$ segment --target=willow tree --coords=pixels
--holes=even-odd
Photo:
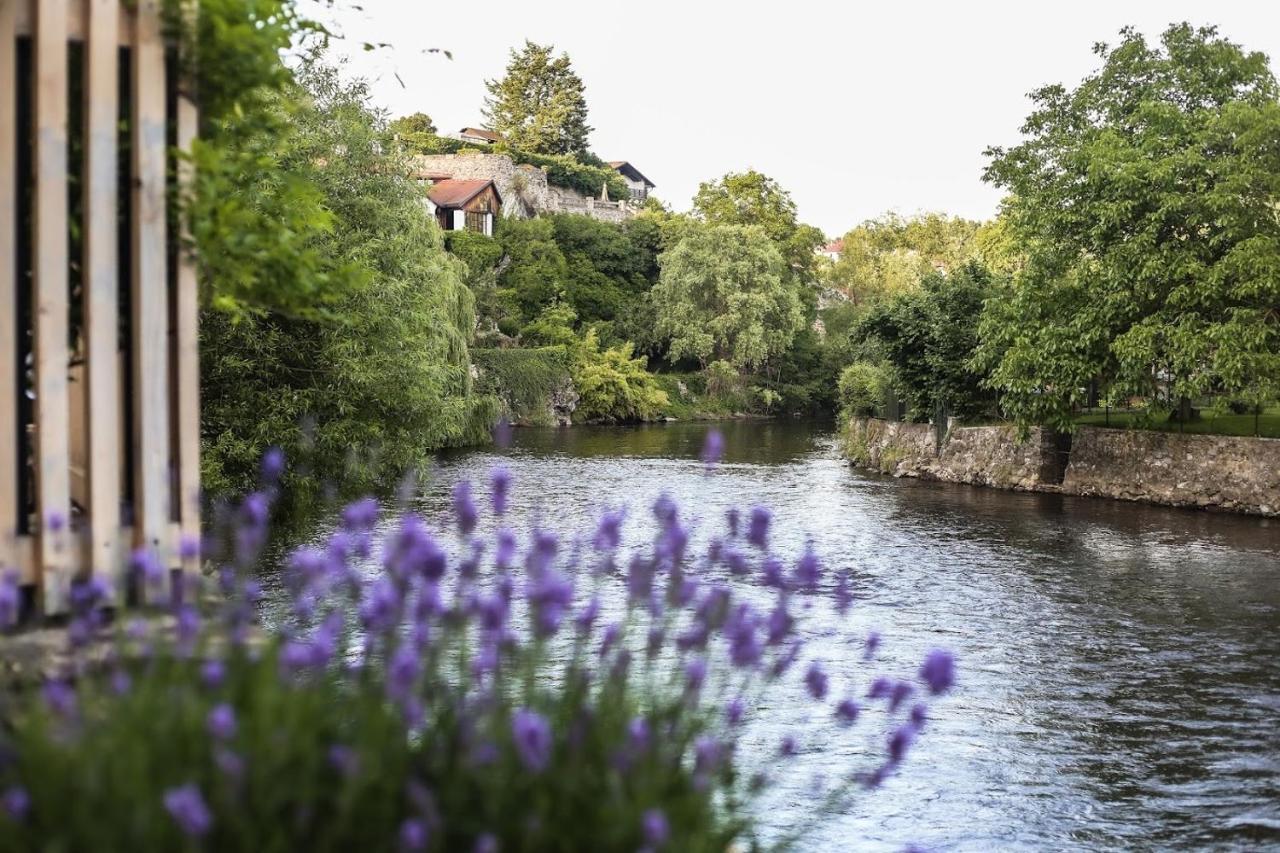
[[[990,301],[982,326],[983,345],[975,362],[985,367],[1006,411],[1022,422],[1069,426],[1072,407],[1084,400],[1089,383],[1097,381],[1115,398],[1138,395],[1168,403],[1214,392],[1252,400],[1274,396],[1280,377],[1280,116],[1277,84],[1264,54],[1246,51],[1210,29],[1181,24],[1169,27],[1154,46],[1133,29],[1123,29],[1118,45],[1095,47],[1103,66],[1072,90],[1053,84],[1031,94],[1036,106],[1021,129],[1026,140],[1011,148],[990,148],[986,180],[1009,191],[1002,213],[1024,264],[1008,297]]]

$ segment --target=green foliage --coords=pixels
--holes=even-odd
[[[421,134],[435,135],[438,131],[433,121],[427,114],[420,112],[397,118],[388,125],[388,131],[394,135]]]
[[[506,417],[513,422],[535,425],[555,425],[550,419],[551,397],[559,390],[571,384],[571,357],[567,347],[556,346],[531,349],[472,349],[472,357],[480,375],[478,386],[481,392],[497,396],[502,402]]]
[[[486,81],[487,93],[483,113],[490,129],[503,135],[512,146],[536,154],[563,155],[584,153],[588,146],[587,138],[592,129],[587,123],[587,109],[583,82],[573,70],[567,54],[554,55],[554,47],[539,45],[527,40],[519,52],[513,49],[503,79]]]
[[[580,398],[574,417],[586,421],[626,422],[651,420],[659,416],[669,404],[669,399],[652,374],[647,371],[644,358],[633,358],[633,348],[629,342],[602,350],[596,331],[590,330],[575,352],[573,371],[574,384]]]
[[[874,337],[892,368],[901,393],[905,395],[917,416],[931,416],[939,403],[962,420],[986,415],[994,404],[994,396],[984,383],[985,377],[970,365],[971,356],[978,345],[978,328],[985,301],[995,292],[990,272],[973,260],[946,277],[935,272],[925,277],[919,290],[905,292],[886,302],[876,304],[860,322],[854,336]]]
[[[572,190],[586,197],[600,198],[602,187],[607,187],[610,200],[627,199],[629,190],[623,178],[613,168],[583,162],[574,156],[550,154],[526,150],[514,145],[498,145],[489,150],[509,154],[515,162],[536,166],[544,170],[549,184]]]
[[[860,361],[849,365],[841,371],[838,382],[839,403],[842,416],[872,417],[877,414],[890,392],[890,381],[888,373],[884,367],[873,363]]]
[[[776,245],[792,269],[806,277],[811,276],[814,269],[815,249],[825,241],[818,229],[798,223],[796,206],[789,193],[773,179],[757,171],[751,170],[743,173],[729,173],[717,181],[701,183],[693,201],[693,208],[696,215],[709,224],[758,227]]]
[[[978,252],[979,222],[937,213],[928,213],[907,218],[891,213],[862,223],[845,234],[840,259],[825,272],[826,282],[858,305],[864,305],[918,289],[924,278],[939,269],[953,271]]]
[[[1168,28],[1154,47],[1133,29],[1122,30],[1119,45],[1095,47],[1104,65],[1072,91],[1056,84],[1032,93],[1036,107],[1023,126],[1027,141],[1010,149],[990,148],[986,179],[1010,192],[1002,215],[1025,262],[1012,289],[991,304],[982,324],[983,345],[974,364],[987,371],[1006,411],[1023,424],[1043,423],[1067,429],[1089,383],[1097,379],[1110,397],[1139,395],[1162,405],[1211,391],[1273,397],[1280,392],[1280,219],[1275,203],[1280,193],[1280,107],[1277,83],[1263,54],[1246,52],[1211,29],[1180,24]]]
[[[535,317],[543,308],[564,298],[564,283],[568,273],[566,261],[554,237],[554,225],[550,220],[543,218],[525,220],[501,219],[497,235],[507,259],[507,265],[498,280],[499,292],[502,299],[518,310],[522,324]]]
[[[467,141],[440,136],[434,133],[416,132],[404,132],[400,136],[398,141],[407,153],[428,155],[433,154],[454,154],[464,152],[490,152],[492,147]]]
[[[503,247],[497,239],[475,231],[461,230],[447,232],[445,236],[445,245],[447,250],[467,264],[468,270],[474,274],[492,272],[503,257]]]
[[[661,276],[650,294],[657,313],[657,332],[670,338],[670,358],[693,357],[704,365],[713,360],[727,360],[738,372],[759,367],[788,348],[805,323],[800,296],[801,285],[788,273],[783,257],[764,231],[753,226],[695,226],[660,259]]]
[[[535,320],[523,327],[520,332],[522,343],[537,346],[567,346],[575,344],[577,339],[573,329],[577,318],[573,308],[566,304],[556,303],[542,310]]]
[[[342,84],[333,70],[309,64],[299,73],[308,101],[293,112],[288,128],[290,143],[279,162],[285,174],[307,171],[310,191],[320,197],[334,227],[309,239],[309,250],[331,265],[357,270],[361,286],[329,298],[324,316],[258,310],[248,314],[206,310],[202,325],[203,470],[205,490],[215,493],[248,488],[263,451],[276,444],[304,463],[295,484],[314,490],[320,477],[363,487],[420,466],[432,448],[483,440],[494,413],[494,402],[474,394],[469,377],[468,339],[474,326],[473,297],[462,281],[466,269],[446,254],[414,183],[410,182],[369,106],[364,83]]]

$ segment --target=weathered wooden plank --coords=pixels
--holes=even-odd
[[[196,543],[200,535],[200,509],[199,460],[200,436],[198,337],[198,287],[194,257],[191,252],[189,223],[183,215],[180,222],[175,301],[177,435],[179,444],[177,455],[179,518],[182,539]],[[177,147],[182,152],[190,152],[197,133],[197,110],[191,94],[194,90],[190,80],[181,80],[176,109]],[[193,180],[192,165],[189,160],[179,159],[178,182],[180,196],[185,198]],[[199,557],[189,555],[183,562],[182,569],[187,572],[199,572]],[[183,8],[187,25],[193,27],[197,4],[188,1]]]
[[[17,52],[16,47],[18,7],[28,4],[19,0],[0,0],[0,164],[6,164],[0,170],[0,570],[21,566],[27,581],[33,581],[32,565],[21,563],[17,539],[19,516],[18,402],[20,391],[18,380],[18,330],[17,326],[18,284],[16,263],[17,233],[16,137]]]
[[[87,515],[88,527],[88,570],[112,577],[112,587],[122,594],[125,562],[120,540],[121,484],[119,470],[119,427],[122,396],[117,369],[119,307],[118,290],[117,190],[118,48],[119,0],[86,0],[87,21],[84,75],[85,154],[84,211],[85,216],[83,309],[85,337],[85,377],[88,485]]]
[[[168,534],[170,516],[169,443],[168,309],[165,206],[166,202],[165,61],[158,0],[140,0],[135,9],[132,86],[133,218],[132,323],[134,431],[132,436],[136,469],[134,481],[134,546],[150,548],[168,565],[172,549]],[[154,589],[147,592],[160,599],[167,597],[168,589]]]
[[[37,13],[35,44],[35,130],[34,249],[33,253],[36,453],[36,488],[38,523],[37,563],[42,609],[47,614],[65,611],[74,549],[69,546],[70,501],[68,373],[68,209],[67,186],[68,60],[66,0],[40,0]]]

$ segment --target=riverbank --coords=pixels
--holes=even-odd
[[[844,454],[852,463],[898,477],[913,477],[1023,491],[1049,492],[1280,517],[1280,439],[1179,434],[1139,430],[1081,427],[1069,437],[1036,427],[1020,442],[1013,426],[953,427],[939,438],[933,426],[855,417],[846,427]]]

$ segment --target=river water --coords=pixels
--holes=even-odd
[[[1280,849],[1280,523],[1256,518],[888,478],[854,471],[840,459],[830,425],[768,420],[717,425],[726,438],[724,461],[709,473],[697,458],[707,424],[517,431],[507,449],[446,453],[414,502],[424,514],[446,525],[449,488],[461,477],[483,482],[493,464],[504,463],[515,474],[513,511],[517,529],[542,518],[561,530],[591,530],[601,506],[629,505],[638,520],[661,492],[669,492],[703,529],[718,525],[727,507],[764,504],[776,511],[776,548],[797,554],[809,536],[830,567],[852,570],[858,598],[848,617],[815,608],[808,638],[825,659],[834,684],[866,682],[861,640],[873,628],[885,636],[878,669],[909,675],[929,647],[951,647],[961,663],[958,688],[935,707],[923,738],[899,774],[843,812],[814,821],[803,781],[857,757],[810,745],[828,722],[803,701],[755,710],[766,730],[796,732],[802,751],[761,817],[768,833],[817,824],[801,845],[804,850],[899,850],[910,843],[937,850]]]

